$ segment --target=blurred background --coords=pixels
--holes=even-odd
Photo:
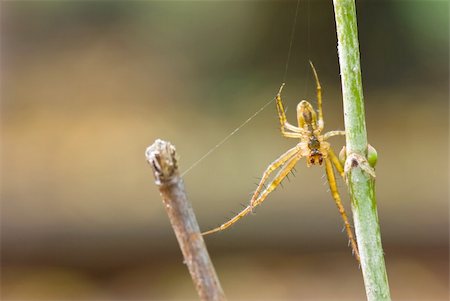
[[[185,170],[274,96],[283,80],[296,2],[255,1],[181,2],[146,1],[12,1],[2,2],[1,201],[1,300],[198,300],[144,156],[145,148],[159,137],[176,144],[181,170]],[[394,300],[448,300],[448,265],[449,219],[448,196],[449,4],[445,1],[359,1],[357,6],[368,137],[378,151],[377,182],[378,209],[391,292]],[[304,161],[299,162],[296,176],[271,195],[255,214],[244,219],[229,230],[206,238],[209,251],[229,300],[365,300],[365,294],[360,269],[351,254],[339,215],[327,187],[323,168],[307,168]],[[246,202],[266,166],[297,141],[281,137],[274,103],[185,176],[185,184],[202,230],[220,225]],[[326,130],[344,129],[334,15],[331,1],[301,1],[284,94],[289,120],[295,124],[295,106],[302,98],[317,103],[308,59],[314,62],[323,86]],[[345,139],[337,137],[331,142],[338,153]],[[341,180],[340,189],[347,207],[349,202],[345,186]]]

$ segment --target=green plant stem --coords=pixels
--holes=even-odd
[[[351,202],[356,234],[367,297],[369,301],[391,300],[390,295],[386,270],[384,261],[376,203],[374,174],[369,171],[370,167],[366,160],[368,147],[365,120],[360,64],[360,58],[357,31],[356,10],[354,0],[333,0],[335,12],[338,42],[338,49],[342,86],[346,139],[347,160],[345,164],[346,168],[346,176],[351,198]]]

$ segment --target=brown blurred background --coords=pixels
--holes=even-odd
[[[214,2],[2,1],[2,85],[1,296],[2,300],[197,300],[196,295],[144,156],[144,149],[158,137],[175,143],[183,171],[274,96],[282,82],[296,2],[221,1]],[[449,3],[444,1],[360,1],[357,6],[368,134],[370,142],[378,150],[377,183],[378,209],[393,300],[448,300],[448,224]],[[229,300],[364,300],[365,296],[360,269],[351,255],[339,215],[326,186],[322,168],[307,168],[303,160],[297,167],[297,176],[271,195],[255,214],[242,220],[231,229],[205,239]],[[202,229],[217,226],[247,201],[264,168],[296,141],[280,136],[275,106],[270,106],[186,176],[185,183]],[[302,1],[284,95],[290,121],[295,122],[295,106],[300,99],[315,100],[314,86],[308,64],[310,58],[317,67],[324,91],[324,111],[327,130],[343,129],[342,104],[332,1]],[[335,137],[332,143],[339,152],[345,139]],[[348,205],[346,187],[341,181],[341,191]]]

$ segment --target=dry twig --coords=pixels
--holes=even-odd
[[[147,148],[146,155],[148,161],[152,167],[155,178],[155,182],[159,189],[163,202],[184,257],[184,261],[187,265],[193,281],[201,300],[210,300],[219,301],[226,300],[225,296],[208,253],[191,205],[187,199],[182,179],[179,174],[174,146],[168,142],[157,139],[154,144]]]

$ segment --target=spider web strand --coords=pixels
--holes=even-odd
[[[296,25],[298,14],[298,12],[300,4],[300,0],[298,0],[297,3],[295,13],[295,15],[291,31],[289,47],[288,51],[287,58],[285,66],[285,70],[283,78],[283,82],[285,82],[287,77],[287,74],[289,66],[290,59],[294,41],[295,39],[295,33]]]
[[[181,174],[182,177],[189,173],[189,172],[212,153],[229,139],[242,128],[246,125],[254,118],[259,114],[270,104],[276,99],[274,98],[273,98],[265,104],[239,126],[218,143],[207,152],[195,162],[185,171]]]

